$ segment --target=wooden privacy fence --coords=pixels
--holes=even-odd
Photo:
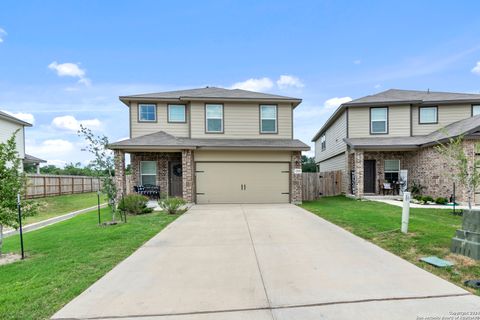
[[[26,198],[35,198],[79,193],[94,192],[98,191],[100,187],[100,181],[97,177],[83,176],[51,175],[35,175],[27,175],[27,187]]]
[[[306,172],[302,173],[302,188],[303,200],[315,200],[323,196],[329,196],[338,195],[342,193],[342,171],[329,171],[331,172],[314,173]]]

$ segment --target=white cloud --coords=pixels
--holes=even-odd
[[[0,43],[4,42],[4,39],[7,34],[7,33],[4,29],[0,28]]]
[[[59,63],[55,61],[48,65],[48,68],[55,71],[59,77],[70,77],[79,78],[78,83],[83,84],[87,86],[91,86],[91,81],[86,76],[86,72],[84,69],[80,68],[79,64],[71,63]]]
[[[77,120],[74,116],[69,115],[65,116],[56,117],[52,120],[52,124],[55,128],[76,132],[80,129],[80,124],[88,128],[93,130],[97,130],[101,128],[102,124],[100,120],[96,119]]]
[[[29,141],[26,148],[27,153],[28,153],[47,160],[54,158],[60,158],[65,157],[74,150],[74,145],[69,141],[61,139],[49,139],[51,140],[46,140],[39,144],[36,144]]]
[[[475,74],[480,75],[480,61],[478,61],[475,66],[475,67],[471,69],[471,72]]]
[[[277,86],[281,89],[283,89],[289,87],[294,87],[299,88],[304,87],[304,85],[302,81],[297,77],[290,75],[281,75],[277,81],[276,80]]]
[[[324,102],[324,108],[329,110],[332,109],[336,108],[342,104],[348,102],[352,101],[352,98],[348,97],[344,97],[338,98],[340,97],[335,97],[330,99],[329,99]]]
[[[29,113],[23,113],[21,112],[15,113],[4,110],[1,110],[4,112],[14,117],[29,123],[32,124],[36,123],[35,122],[35,118],[33,114]]]
[[[44,166],[50,165],[53,165],[57,167],[64,168],[67,163],[67,161],[55,159],[51,159],[53,160],[47,160],[47,163],[45,164],[41,164],[42,168]]]
[[[375,87],[373,88],[378,89],[382,87],[381,84],[377,84],[373,86]]]
[[[265,91],[271,89],[273,86],[273,82],[270,78],[264,77],[262,78],[257,78],[259,79],[252,78],[242,82],[238,82],[232,85],[231,88],[234,89],[239,89],[253,91]]]
[[[361,64],[363,62],[359,59],[355,60],[352,62],[357,65]]]

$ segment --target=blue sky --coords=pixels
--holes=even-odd
[[[80,161],[87,164],[89,156],[80,150],[84,142],[75,134],[79,123],[83,123],[114,141],[128,136],[127,108],[117,99],[121,95],[207,86],[238,87],[298,97],[304,100],[295,114],[295,136],[307,143],[340,102],[392,88],[468,92],[480,92],[480,55],[480,2],[475,1],[289,1],[16,1],[3,0],[0,7],[0,110],[6,110],[34,123],[34,128],[27,128],[27,152],[46,159],[55,164]]]

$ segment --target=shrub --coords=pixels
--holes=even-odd
[[[149,199],[145,196],[137,194],[130,194],[121,199],[119,203],[118,208],[120,211],[125,212],[132,215],[138,215],[143,214],[150,213],[154,210],[152,208],[148,208],[147,205]]]
[[[434,199],[430,196],[422,196],[422,199],[421,200],[425,203],[430,202],[434,202]]]
[[[414,199],[418,201],[422,201],[422,195],[417,195],[413,196]]]
[[[410,189],[411,189],[411,193],[415,195],[420,195],[420,197],[422,193],[425,188],[424,186],[417,182],[413,181],[413,183]],[[421,199],[416,199],[419,200]]]
[[[435,199],[435,203],[442,205],[444,205],[448,203],[448,199],[444,197],[439,197]]]
[[[180,207],[187,203],[186,202],[186,201],[181,198],[176,197],[172,197],[170,198],[166,198],[159,201],[159,205],[166,213],[171,214],[175,214],[179,213],[179,211]]]

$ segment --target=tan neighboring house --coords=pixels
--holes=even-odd
[[[425,187],[423,193],[435,197],[450,197],[453,192],[453,178],[449,174],[452,170],[444,158],[440,156],[433,147],[440,141],[448,141],[449,137],[465,135],[464,147],[473,166],[476,156],[475,147],[480,131],[480,94],[420,91],[391,89],[377,94],[364,97],[342,104],[325,123],[314,137],[316,164],[319,172],[343,171],[343,192],[357,197],[379,194],[383,191],[384,183],[401,182],[406,181],[410,188],[414,182]],[[467,197],[466,190],[457,185],[456,196],[459,201],[466,201]],[[476,202],[480,202],[480,198],[476,196]]]
[[[13,134],[18,130],[18,132],[16,135],[16,141],[17,151],[19,156],[22,160],[22,171],[24,164],[34,164],[37,168],[38,173],[39,164],[46,161],[32,156],[25,153],[25,127],[29,127],[33,126],[29,123],[19,119],[7,113],[0,111],[0,142],[3,143],[10,139]]]
[[[134,192],[126,189],[125,172],[125,153],[130,154],[133,186],[158,185],[162,194],[183,197],[187,202],[207,203],[297,203],[302,201],[301,178],[301,152],[309,150],[309,146],[293,138],[293,111],[301,103],[301,99],[235,89],[231,90],[213,87],[196,89],[124,96],[119,98],[129,109],[130,139],[112,143],[109,147],[114,150],[116,169],[116,183],[121,195]]]

